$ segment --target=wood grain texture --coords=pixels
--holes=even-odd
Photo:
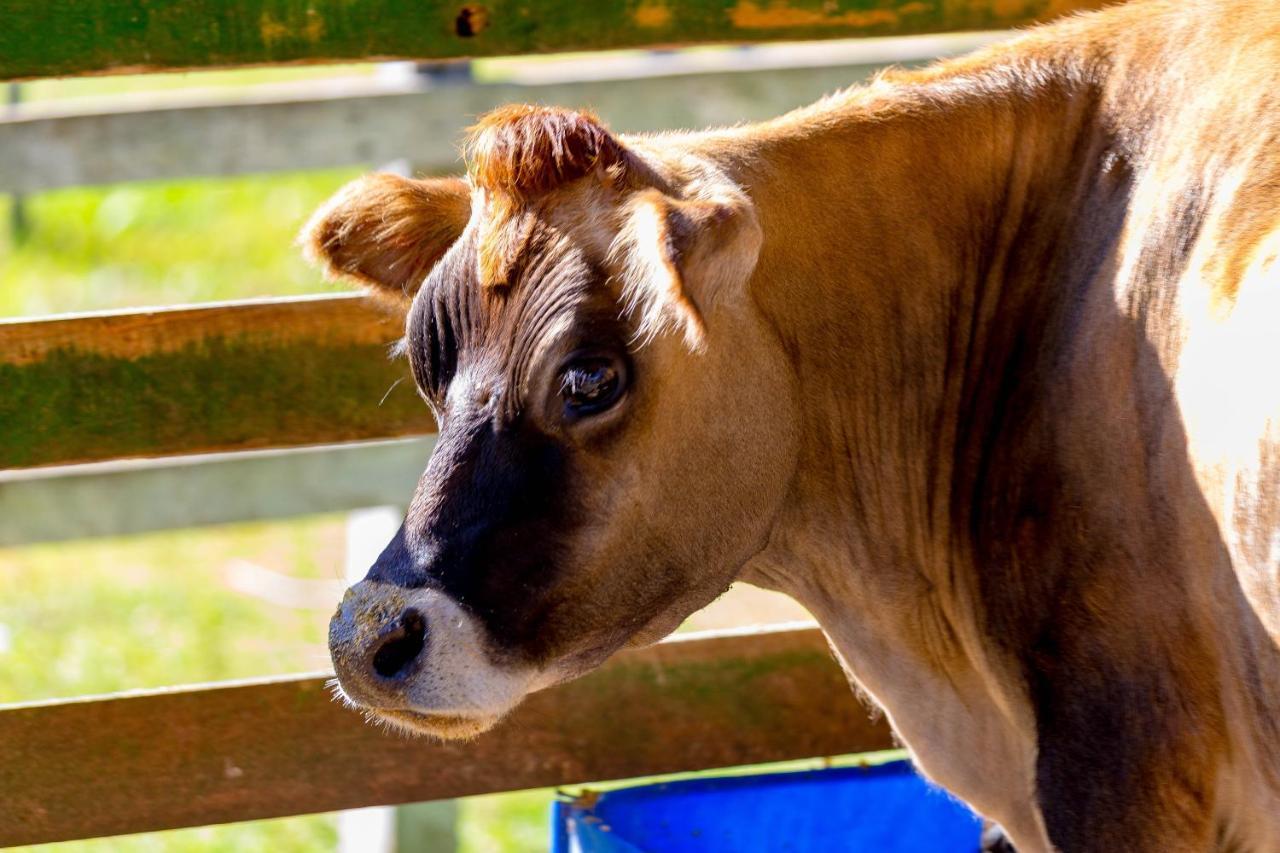
[[[1098,0],[684,0],[597,0],[587,6],[575,0],[488,0],[468,3],[457,0],[237,0],[10,0],[0,38],[0,78],[14,79],[92,73],[161,70],[253,64],[381,58],[436,59],[701,43],[820,39],[1007,28],[1103,4]]]
[[[0,845],[44,842],[557,785],[889,748],[893,744],[887,726],[857,703],[817,629],[786,629],[670,642],[620,654],[591,676],[533,696],[495,730],[470,743],[438,743],[386,733],[331,700],[322,678],[301,678],[0,709]]]
[[[314,444],[427,433],[434,429],[429,413],[406,377],[405,366],[388,360],[387,348],[401,333],[401,321],[358,297],[341,296],[257,301],[139,312],[108,313],[0,323],[0,468],[63,464],[119,458]]]

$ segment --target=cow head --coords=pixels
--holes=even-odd
[[[399,531],[363,579],[347,592],[330,625],[330,647],[341,686],[350,699],[393,725],[446,737],[470,736],[487,728],[529,692],[583,673],[624,645],[655,641],[726,589],[747,560],[761,549],[786,492],[794,464],[791,383],[779,344],[755,311],[747,288],[763,238],[750,200],[707,161],[664,140],[619,140],[590,115],[521,106],[485,116],[470,137],[468,179],[411,180],[390,175],[367,176],[343,189],[313,217],[302,236],[309,254],[335,276],[357,281],[406,307],[404,348],[419,390],[437,416],[439,439]]]

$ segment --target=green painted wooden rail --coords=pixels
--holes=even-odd
[[[0,32],[0,78],[15,79],[91,73],[147,71],[255,64],[391,58],[448,58],[676,45],[897,35],[1007,28],[1103,4],[1102,0],[679,0],[485,0],[479,3],[443,0],[9,0]]]
[[[435,425],[402,364],[388,360],[388,346],[402,334],[402,322],[354,295],[241,302],[140,312],[113,312],[27,321],[0,321],[0,469],[138,457],[388,438],[432,432]]]

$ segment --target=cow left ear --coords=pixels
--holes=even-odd
[[[353,181],[339,191],[314,214],[297,239],[307,259],[322,267],[330,277],[355,282],[403,307],[409,303],[426,276],[465,229],[470,217],[470,185],[460,178],[411,179],[388,173],[374,173]]]
[[[706,318],[718,299],[743,286],[754,270],[763,236],[751,201],[744,196],[709,200],[677,200],[653,188],[636,193],[624,212],[624,224],[611,252],[616,265],[621,269],[624,304],[635,319],[640,339],[647,340],[664,331],[678,331],[691,351],[700,351],[705,345],[707,334]]]

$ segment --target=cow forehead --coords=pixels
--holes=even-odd
[[[554,230],[535,223],[514,266],[508,285],[499,288],[483,286],[479,266],[479,233],[473,228],[463,235],[428,276],[410,309],[403,346],[419,387],[429,395],[440,393],[462,361],[481,359],[503,365],[521,361],[550,333],[565,326],[564,320],[605,277],[573,242]]]

